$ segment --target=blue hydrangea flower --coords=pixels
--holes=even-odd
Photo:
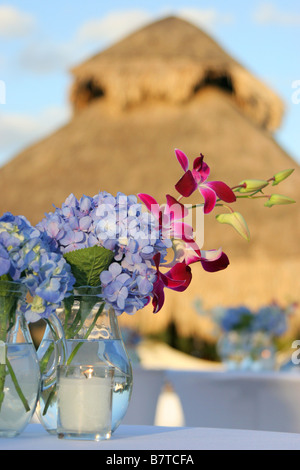
[[[113,251],[114,259],[108,270],[102,272],[99,281],[102,286],[102,294],[105,301],[113,306],[117,314],[124,312],[131,314],[144,307],[149,301],[157,275],[153,260],[155,254],[160,253],[162,262],[165,258],[168,248],[172,245],[171,240],[162,240],[155,219],[151,213],[143,211],[143,205],[139,203],[136,196],[127,196],[120,192],[115,197],[107,192],[100,192],[93,197],[83,196],[78,200],[72,193],[60,207],[53,212],[48,214],[37,226],[57,252],[62,254],[81,248],[86,248],[97,245]]]
[[[223,331],[228,332],[233,330],[250,333],[263,332],[275,337],[279,337],[286,332],[288,326],[287,321],[287,316],[286,311],[275,304],[272,304],[267,306],[262,307],[257,311],[252,311],[246,307],[240,306],[235,308],[221,309],[221,314],[215,315],[216,319],[220,324]]]
[[[52,250],[51,246],[47,243],[45,238],[37,228],[31,226],[27,219],[21,216],[15,216],[10,213],[6,213],[0,219],[0,276],[7,275],[13,280],[24,284],[27,288],[33,300],[26,303],[21,306],[22,311],[24,312],[28,321],[35,321],[41,318],[45,318],[55,311],[65,297],[69,295],[72,291],[75,280],[71,272],[70,266],[67,264],[62,255]],[[57,236],[58,232],[55,230],[51,232]]]
[[[223,330],[227,332],[233,330],[243,330],[250,331],[252,328],[252,324],[254,320],[254,316],[251,311],[247,307],[242,306],[235,308],[230,308],[226,310],[220,321],[220,324]]]
[[[280,336],[286,332],[288,326],[287,323],[287,318],[284,310],[282,310],[279,306],[275,305],[271,305],[260,308],[255,316],[254,330],[259,331],[263,331],[268,333],[274,336]]]
[[[0,276],[7,274],[10,268],[11,263],[8,252],[7,251],[1,244],[0,246]]]

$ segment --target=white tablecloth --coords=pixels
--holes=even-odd
[[[184,416],[184,425],[188,427],[232,428],[265,431],[288,432],[300,433],[300,406],[299,402],[300,390],[300,374],[292,374],[277,372],[217,372],[183,371],[174,370],[166,372],[166,378],[171,383],[181,402]]]
[[[300,433],[300,407],[299,403],[300,389],[300,373],[268,372],[249,372],[170,370],[154,370],[135,368],[133,376],[134,380],[133,392],[128,411],[122,424],[131,425],[150,425],[195,427],[248,429],[252,430]],[[172,400],[168,399],[166,390],[160,395],[165,383],[172,385]]]
[[[197,428],[182,428],[150,426],[121,425],[109,440],[99,442],[59,439],[55,436],[48,434],[40,424],[30,424],[21,435],[15,438],[0,438],[0,450],[98,450],[102,451],[133,450],[151,450],[153,454],[162,454],[167,450],[179,452],[193,450],[300,450],[300,434],[229,429]]]

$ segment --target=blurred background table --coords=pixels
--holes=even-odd
[[[174,370],[162,370],[135,368],[133,393],[128,412],[122,424],[128,424],[199,427],[258,430],[300,433],[300,373],[272,372],[238,372],[216,371]]]

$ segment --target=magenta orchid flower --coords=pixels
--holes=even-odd
[[[153,313],[157,313],[163,306],[165,297],[164,292],[164,287],[169,288],[173,290],[181,292],[185,290],[189,285],[191,281],[192,277],[191,268],[184,262],[180,263],[176,263],[168,272],[163,274],[159,269],[160,263],[160,253],[157,253],[153,258],[154,262],[156,266],[157,274],[157,278],[153,286],[153,297],[152,301],[153,309]]]
[[[153,286],[152,297],[153,312],[157,313],[163,306],[165,297],[164,288],[168,288],[180,292],[184,291],[189,285],[192,279],[191,265],[199,261],[205,271],[214,272],[226,269],[229,264],[228,256],[221,249],[217,250],[202,251],[195,242],[192,226],[186,224],[183,220],[188,213],[188,209],[171,195],[166,195],[166,204],[160,205],[151,195],[141,193],[137,195],[157,221],[157,226],[163,239],[172,239],[174,257],[172,262],[161,264],[165,268],[171,268],[163,274],[160,270],[161,257],[159,252],[153,258],[157,276]],[[182,196],[189,197],[197,188],[204,198],[204,213],[206,214],[212,211],[216,204],[217,197],[226,202],[234,202],[236,198],[232,190],[224,183],[220,181],[207,182],[210,170],[202,154],[194,160],[193,170],[189,170],[189,160],[181,150],[175,150],[176,156],[185,173],[175,187]]]
[[[198,248],[194,251],[189,244],[186,244],[180,241],[175,248],[175,252],[179,261],[174,264],[168,272],[164,273],[160,272],[160,254],[156,254],[153,258],[157,272],[157,278],[153,286],[153,297],[152,301],[153,309],[153,313],[157,313],[163,306],[165,297],[164,288],[168,288],[182,293],[189,286],[192,279],[192,273],[189,265],[197,262],[201,262],[203,269],[209,272],[216,272],[227,268],[229,261],[227,256],[221,249],[217,250],[202,251]]]
[[[215,272],[226,269],[229,264],[229,260],[226,254],[222,250],[220,247],[218,250],[200,250],[196,243],[190,244],[184,243],[180,241],[176,241],[174,244],[174,258],[179,262],[185,262],[188,266],[192,264],[197,262],[201,262],[203,269],[208,272]]]
[[[152,196],[141,193],[137,195],[150,212],[151,212],[158,222],[158,227],[161,232],[163,238],[173,238],[183,240],[187,242],[193,242],[193,227],[183,222],[182,219],[188,214],[188,209],[171,195],[166,195],[167,204],[160,206],[158,203]]]
[[[187,156],[180,150],[176,149],[175,153],[178,161],[185,172],[181,179],[176,183],[175,188],[182,196],[189,197],[194,191],[198,189],[204,198],[204,213],[206,214],[212,211],[216,205],[217,197],[223,201],[229,203],[236,202],[236,197],[234,193],[228,185],[220,181],[207,182],[207,179],[210,173],[210,168],[204,161],[203,153],[193,161],[193,170],[189,170],[189,161]]]

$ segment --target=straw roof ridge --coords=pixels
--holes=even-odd
[[[95,99],[106,99],[119,109],[124,110],[154,100],[165,101],[179,105],[192,99],[200,89],[208,85],[213,85],[227,91],[246,115],[261,127],[273,132],[280,126],[284,111],[282,100],[270,89],[229,55],[209,36],[197,27],[186,21],[175,17],[168,17],[147,26],[134,33],[71,70],[75,80],[70,91],[70,98],[75,111],[82,109]]]

